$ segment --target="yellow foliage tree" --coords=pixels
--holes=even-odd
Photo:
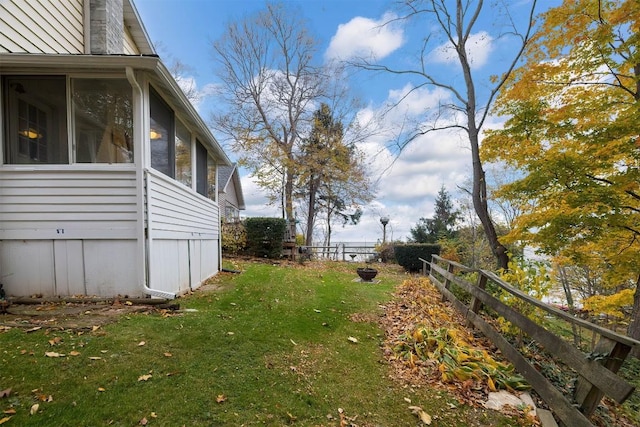
[[[640,101],[640,3],[636,0],[565,0],[563,4],[544,13],[541,25],[526,53],[526,63],[515,71],[496,103],[497,113],[508,117],[503,129],[491,132],[482,147],[484,160],[503,162],[523,172],[522,178],[502,187],[501,194],[518,204],[523,213],[516,220],[509,239],[525,241],[536,246],[544,253],[563,256],[579,265],[589,265],[605,270],[604,276],[611,289],[632,288],[640,281],[637,268],[640,263],[640,139],[638,129]],[[636,292],[630,335],[640,337],[640,295]]]

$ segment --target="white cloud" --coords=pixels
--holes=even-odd
[[[404,32],[398,23],[390,22],[397,17],[391,13],[386,13],[378,20],[362,17],[355,17],[345,24],[339,25],[336,33],[332,38],[325,54],[326,60],[339,59],[345,60],[356,57],[374,58],[378,60],[383,59],[401,46],[404,42]]]
[[[379,221],[382,215],[389,216],[390,222],[387,228],[387,239],[392,240],[405,240],[421,217],[433,217],[435,200],[443,183],[453,200],[459,197],[458,185],[463,185],[471,174],[470,154],[466,137],[460,130],[454,129],[426,134],[418,137],[399,153],[394,150],[393,141],[400,126],[413,126],[421,120],[428,120],[427,111],[448,100],[448,95],[439,89],[420,88],[412,91],[411,85],[388,91],[387,101],[382,105],[369,107],[359,111],[359,120],[366,122],[379,115],[391,103],[399,105],[385,115],[382,127],[387,131],[378,133],[359,144],[359,148],[366,154],[372,178],[378,181],[378,194],[376,200],[363,207],[363,215],[358,225],[342,227],[338,224],[333,228],[332,242],[362,242],[375,243],[382,238],[382,227]],[[242,182],[247,209],[246,216],[281,216],[277,206],[268,207],[260,189],[247,177]]]
[[[485,31],[480,32],[470,35],[466,46],[471,68],[476,69],[480,68],[486,64],[490,54],[493,50],[493,46],[494,38]],[[448,42],[435,48],[432,56],[433,60],[438,63],[451,64],[458,63],[458,58],[455,49],[451,43]]]

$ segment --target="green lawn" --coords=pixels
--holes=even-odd
[[[339,426],[341,417],[347,425],[370,426],[416,426],[420,421],[407,407],[420,406],[431,415],[436,426],[513,425],[513,421],[494,413],[461,406],[449,395],[423,387],[412,388],[390,379],[390,370],[379,347],[385,335],[374,320],[381,311],[380,304],[390,299],[403,276],[390,270],[381,271],[378,285],[354,282],[356,265],[329,263],[323,267],[241,262],[232,267],[243,270],[241,274],[222,274],[212,280],[219,289],[199,291],[178,300],[182,312],[167,316],[160,312],[123,316],[117,322],[89,332],[40,330],[28,333],[18,327],[0,334],[0,412],[0,423],[9,426],[133,426],[142,424],[164,426],[223,426],[260,425]],[[45,352],[65,354],[61,357],[46,357]],[[38,404],[37,412],[30,414],[33,404]],[[12,389],[8,396],[2,396],[2,390]]]

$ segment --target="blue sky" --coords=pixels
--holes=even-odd
[[[458,187],[468,186],[471,173],[469,147],[462,133],[442,132],[419,138],[398,154],[394,149],[391,134],[383,134],[366,141],[360,148],[368,154],[373,177],[380,184],[376,200],[364,208],[364,216],[359,225],[333,228],[332,241],[353,241],[374,243],[382,237],[381,216],[388,216],[387,237],[396,240],[404,240],[420,217],[433,216],[434,200],[442,184],[454,199],[464,197]],[[423,37],[430,34],[428,71],[437,78],[457,86],[464,81],[432,21],[400,22],[384,26],[396,13],[393,0],[287,0],[283,4],[296,9],[308,20],[310,32],[320,40],[319,62],[331,57],[348,57],[364,52],[373,52],[382,63],[401,69],[415,68],[417,52]],[[187,75],[203,96],[197,107],[205,121],[216,107],[215,97],[208,95],[216,82],[212,44],[223,33],[227,23],[264,8],[265,2],[253,0],[133,0],[152,41],[166,63],[176,59],[188,67]],[[388,129],[401,127],[408,120],[427,120],[428,108],[449,100],[451,95],[439,89],[421,88],[404,97],[420,81],[411,81],[408,77],[388,74],[359,73],[349,86],[365,105],[361,114],[375,114],[389,103],[404,99],[399,108],[387,116],[384,123]],[[472,35],[470,52],[480,91],[489,86],[487,77],[500,71],[513,54],[514,40],[503,35],[510,30],[509,21],[500,8],[492,9],[492,5],[501,2],[485,2],[485,10],[476,31]],[[267,206],[260,190],[244,173],[242,181],[247,209],[243,214],[247,216],[279,216],[277,206]],[[518,23],[530,8],[530,0],[503,0],[509,6],[514,19]],[[557,4],[558,0],[538,1],[538,12]],[[499,119],[491,117],[487,125],[494,127],[501,125]]]

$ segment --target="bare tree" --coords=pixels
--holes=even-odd
[[[417,124],[411,133],[403,138],[402,148],[420,136],[428,133],[455,128],[461,129],[466,133],[471,151],[473,171],[472,196],[474,209],[481,223],[499,267],[507,269],[509,258],[506,248],[500,243],[496,229],[489,212],[485,172],[480,156],[479,136],[488,116],[489,110],[497,94],[519,61],[530,38],[533,25],[536,0],[532,1],[523,31],[519,30],[504,3],[505,22],[509,23],[509,30],[503,34],[515,37],[519,45],[508,65],[501,75],[482,84],[489,87],[485,100],[480,102],[478,90],[480,77],[474,72],[470,55],[471,45],[481,12],[485,12],[495,14],[495,8],[487,6],[486,11],[483,0],[402,0],[404,14],[397,19],[406,20],[415,20],[424,19],[433,25],[425,24],[423,28],[430,29],[437,27],[443,35],[447,46],[455,58],[464,82],[461,86],[456,85],[456,75],[439,78],[430,67],[429,60],[432,44],[431,35],[425,36],[416,67],[409,69],[396,69],[372,60],[362,60],[355,62],[356,66],[369,70],[386,72],[418,78],[421,82],[415,86],[405,98],[412,92],[425,87],[434,87],[447,92],[451,95],[452,103],[441,105],[434,114],[434,120],[427,124]],[[455,115],[461,115],[462,120],[456,122]]]
[[[295,152],[302,135],[309,130],[311,115],[324,92],[324,82],[322,69],[312,63],[317,51],[317,41],[309,35],[300,13],[292,9],[286,10],[282,4],[267,4],[266,9],[239,22],[231,22],[222,36],[214,43],[215,59],[219,65],[218,75],[222,82],[221,92],[227,111],[213,116],[214,127],[230,139],[232,148],[241,154],[243,163],[250,169],[260,185],[281,198],[284,218],[293,219],[293,191],[296,174]]]

